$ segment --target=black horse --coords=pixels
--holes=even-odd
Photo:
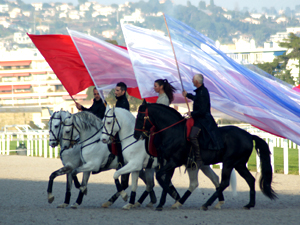
[[[255,148],[260,157],[261,163],[261,170],[260,187],[263,193],[271,199],[275,199],[276,195],[271,186],[272,180],[272,169],[270,161],[270,151],[266,142],[259,137],[251,134],[244,130],[234,126],[225,126],[219,128],[221,133],[224,144],[224,148],[219,151],[201,149],[202,158],[205,165],[215,164],[221,162],[223,163],[222,176],[220,186],[217,190],[201,208],[206,211],[211,204],[216,200],[229,185],[231,171],[235,168],[238,172],[246,181],[250,188],[250,202],[244,208],[249,209],[255,206],[255,179],[247,169],[246,165],[253,150],[253,139],[255,142]],[[186,130],[185,126],[186,120],[175,109],[159,104],[147,104],[145,101],[139,108],[136,121],[134,137],[138,139],[143,135],[149,135],[150,127],[155,126],[158,131],[162,140],[162,145],[161,152],[162,156],[167,162],[156,174],[157,179],[164,191],[170,194],[173,193],[169,190],[168,185],[173,175],[175,168],[187,164],[190,151],[190,144],[186,138]],[[166,200],[166,195],[162,195],[157,209],[161,210]],[[191,193],[189,190],[184,195],[179,201],[180,205],[184,203]]]

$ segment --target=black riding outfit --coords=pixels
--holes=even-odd
[[[82,111],[88,111],[92,113],[102,120],[104,116],[106,108],[102,100],[101,99],[98,101],[94,99],[93,98],[93,103],[91,107],[89,108],[81,107]]]
[[[220,132],[216,123],[214,119],[211,114],[210,96],[208,91],[206,87],[205,87],[203,83],[200,87],[195,90],[196,95],[191,94],[187,94],[187,97],[193,101],[193,110],[191,113],[191,115],[194,120],[194,125],[189,136],[191,141],[192,145],[197,161],[202,161],[200,153],[200,149],[211,150],[218,150],[223,148],[223,143]]]
[[[126,91],[123,96],[116,97],[117,101],[116,103],[116,107],[122,108],[127,110],[130,111],[130,106],[128,100],[126,96]],[[124,160],[122,152],[122,147],[120,141],[118,133],[116,136],[116,146],[118,154],[118,156],[119,168],[123,166],[124,166]]]

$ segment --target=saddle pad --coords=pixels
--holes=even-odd
[[[191,130],[191,129],[194,125],[194,120],[191,116],[191,118],[187,119],[186,123],[187,135],[187,140],[190,141],[189,137]]]
[[[148,151],[151,156],[157,157],[157,150],[154,144],[154,141],[155,135],[150,135],[149,138],[148,144],[147,148],[148,146]],[[155,132],[156,130],[157,129],[153,126],[150,130],[150,134]]]

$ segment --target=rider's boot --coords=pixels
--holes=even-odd
[[[193,126],[191,129],[190,136],[189,136],[192,146],[192,148],[194,152],[196,160],[197,168],[201,169],[200,168],[205,164],[203,163],[200,151],[200,148],[198,140],[199,135],[201,131],[201,129],[197,127]]]

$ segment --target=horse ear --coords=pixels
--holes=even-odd
[[[47,107],[48,111],[51,117],[53,115],[53,111],[49,109],[51,108]]]
[[[147,105],[147,103],[145,99],[144,99],[142,103],[142,105]]]

